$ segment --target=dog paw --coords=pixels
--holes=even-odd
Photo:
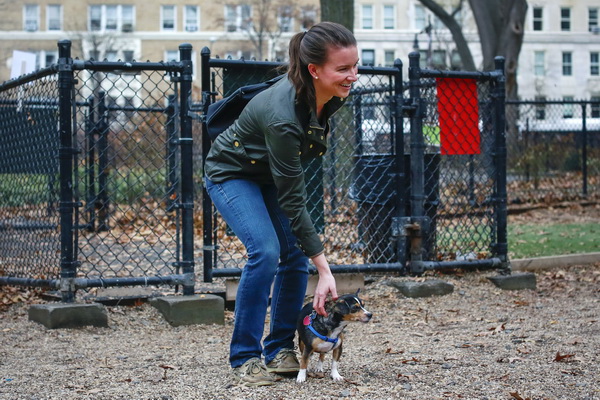
[[[342,381],[345,379],[336,371],[335,371],[331,373],[331,378],[335,381]]]
[[[306,381],[306,370],[301,370],[303,369],[299,370],[296,380],[297,383],[301,383]]]

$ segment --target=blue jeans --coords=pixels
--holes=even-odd
[[[235,179],[215,184],[205,177],[205,187],[213,202],[225,221],[245,246],[247,253],[247,262],[243,269],[236,297],[234,329],[230,346],[230,363],[233,368],[240,366],[250,358],[264,356],[265,363],[269,363],[282,348],[293,349],[296,320],[304,301],[308,278],[308,259],[296,245],[297,240],[291,231],[289,220],[280,207],[277,200],[277,191],[275,185],[259,185],[249,180]],[[264,350],[261,344],[270,293],[272,287],[270,332],[264,341]]]

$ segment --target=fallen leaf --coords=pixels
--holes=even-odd
[[[561,355],[560,352],[557,352],[554,361],[556,362],[560,362],[567,359],[576,356],[573,354],[565,354]]]

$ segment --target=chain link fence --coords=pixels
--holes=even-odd
[[[600,101],[552,101],[538,100],[509,102],[506,109],[507,120],[513,122],[507,125],[509,202],[513,204],[536,203],[554,203],[564,201],[587,199],[598,199],[600,195]]]

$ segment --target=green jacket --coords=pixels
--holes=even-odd
[[[300,247],[309,258],[323,253],[324,248],[307,210],[307,197],[302,162],[317,157],[323,156],[327,149],[327,136],[329,129],[329,118],[344,104],[344,99],[335,97],[325,105],[325,127],[320,125],[314,112],[296,103],[295,89],[289,80],[284,78],[268,89],[258,94],[249,102],[233,125],[217,137],[210,150],[205,163],[205,173],[211,181],[218,183],[231,179],[245,179],[254,181],[260,184],[275,184],[277,188],[279,204],[290,220],[292,230],[298,240]]]

